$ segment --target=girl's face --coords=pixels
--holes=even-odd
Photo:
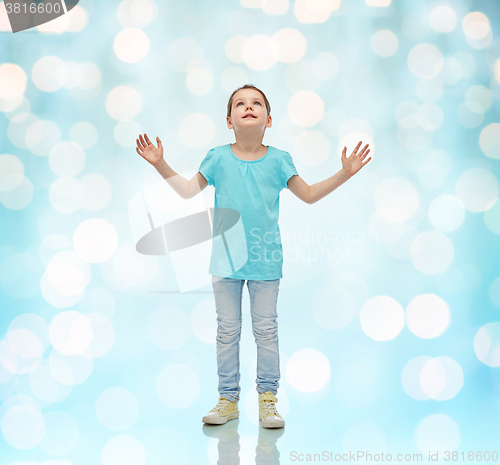
[[[266,127],[271,120],[271,116],[267,115],[267,111],[264,100],[260,92],[253,89],[243,89],[234,94],[231,109],[231,117],[228,117],[228,125],[231,123],[230,129],[234,126],[243,127]]]

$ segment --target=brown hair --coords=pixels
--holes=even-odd
[[[263,97],[265,104],[267,112],[268,117],[269,116],[271,111],[270,105],[268,100],[264,93],[258,88],[256,86],[249,84],[244,85],[238,88],[232,93],[228,102],[227,109],[227,116],[229,117],[231,116],[232,102],[234,96],[237,91],[244,89],[253,89],[259,92]]]

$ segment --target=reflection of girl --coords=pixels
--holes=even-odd
[[[236,143],[213,148],[208,152],[195,177],[188,181],[173,171],[163,158],[162,142],[157,137],[158,149],[153,145],[146,135],[137,139],[137,152],[153,165],[182,198],[191,198],[209,185],[215,186],[215,206],[214,229],[222,222],[217,212],[225,209],[239,212],[245,233],[246,244],[235,251],[229,243],[230,254],[224,253],[228,245],[215,233],[210,266],[217,316],[217,356],[219,383],[219,403],[203,419],[204,423],[221,424],[239,416],[238,405],[240,392],[239,345],[241,334],[241,304],[243,287],[246,279],[250,298],[252,327],[257,347],[257,371],[256,388],[259,394],[259,415],[263,427],[274,428],[284,426],[284,420],[276,409],[276,396],[280,380],[277,314],[277,302],[279,283],[282,276],[282,249],[278,223],[280,190],[287,188],[306,203],[312,204],[329,194],[352,176],[372,159],[364,160],[369,151],[367,145],[358,154],[359,143],[350,157],[346,158],[346,147],[342,153],[342,169],[332,177],[310,186],[299,176],[289,153],[262,144],[265,130],[272,126],[269,103],[264,93],[254,86],[246,85],[235,90],[229,99],[227,113],[227,127],[234,130]],[[243,263],[236,262],[243,256]]]

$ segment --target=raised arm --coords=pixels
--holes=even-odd
[[[366,150],[368,147],[368,143],[361,152],[356,153],[362,142],[360,141],[350,156],[346,158],[346,146],[342,153],[342,163],[343,167],[334,175],[318,183],[309,186],[300,176],[296,175],[292,176],[288,181],[287,185],[290,191],[300,199],[309,204],[315,203],[332,192],[355,174],[372,159],[364,160],[370,150]]]
[[[158,148],[154,146],[145,133],[143,138],[141,134],[136,140],[137,144],[136,151],[156,169],[159,173],[167,182],[179,195],[182,199],[190,199],[207,187],[208,183],[201,173],[198,172],[190,181],[186,179],[174,171],[163,158],[163,147],[160,139],[157,137]]]

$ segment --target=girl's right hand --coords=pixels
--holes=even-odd
[[[158,147],[155,147],[149,139],[145,132],[143,139],[142,135],[139,135],[139,139],[136,139],[137,144],[136,151],[145,159],[151,164],[155,167],[163,158],[163,147],[161,141],[157,136]]]

